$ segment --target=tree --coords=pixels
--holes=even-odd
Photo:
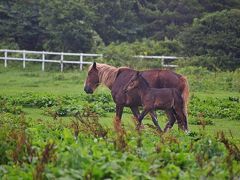
[[[41,46],[42,42],[41,42],[44,31],[39,25],[39,4],[37,0],[25,1],[27,0],[11,0],[9,1],[5,1],[1,2],[0,7],[0,14],[1,18],[0,23],[0,36],[2,40],[3,38],[2,42],[5,41],[10,43],[14,42],[18,44],[19,48],[24,49],[28,49],[32,50],[37,49]]]
[[[203,9],[201,5],[195,0],[190,1],[186,0],[155,0],[151,1],[145,0],[139,0],[138,7],[139,5],[139,10],[138,15],[140,19],[142,19],[144,26],[144,35],[142,36],[148,37],[152,37],[155,39],[162,40],[166,38],[170,39],[174,39],[179,32],[187,25],[192,23],[193,19],[200,16]]]
[[[88,0],[88,5],[91,10],[95,14],[94,19],[92,23],[92,25],[94,29],[100,36],[107,45],[111,43],[112,42],[121,42],[126,41],[130,42],[135,40],[137,38],[138,34],[141,30],[141,24],[135,13],[135,7],[136,3],[135,1],[123,0],[114,0],[116,1],[108,0],[101,0],[103,1],[95,0]]]
[[[199,2],[204,8],[206,13],[207,12],[212,12],[221,11],[225,9],[240,8],[240,1],[238,0],[220,0],[222,1],[216,0],[199,0]]]
[[[45,0],[41,0],[41,13],[40,20],[41,26],[45,28],[47,33],[47,37],[44,42],[44,48],[47,49],[57,51],[67,51],[80,52],[78,51],[86,52],[91,50],[94,45],[94,32],[91,27],[90,24],[91,13],[86,5],[85,5],[83,0],[71,0],[67,1],[63,0],[55,0],[49,1]]]
[[[208,64],[213,63],[217,67],[223,69],[237,69],[240,65],[240,10],[233,9],[231,10],[225,10],[205,15],[203,18],[195,20],[192,26],[180,35],[180,40],[183,44],[184,48],[184,52],[186,55],[193,56],[193,55],[202,56],[206,55],[214,58],[214,60]]]

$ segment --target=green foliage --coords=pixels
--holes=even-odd
[[[205,9],[209,12],[220,11],[225,9],[240,8],[240,2],[237,0],[220,1],[216,0],[202,0],[198,2],[205,8],[203,9]]]
[[[1,43],[1,48],[11,48],[30,49],[28,50],[35,49],[39,49],[39,47],[42,47],[42,39],[44,31],[42,27],[39,24],[39,1],[35,0],[28,1],[22,0],[17,1],[12,0],[8,1],[2,1],[0,5],[0,12],[1,20],[0,31]],[[10,44],[15,46],[11,47]]]
[[[146,68],[157,67],[161,67],[161,60],[155,60],[157,59],[151,60],[152,59],[144,60],[144,61],[139,58],[135,58],[132,56],[141,55],[171,55],[177,54],[179,53],[181,48],[180,44],[176,41],[175,40],[171,41],[170,40],[162,41],[157,41],[146,39],[145,39],[141,41],[136,41],[132,43],[112,43],[108,46],[102,49],[101,52],[106,55],[107,62],[112,64],[116,66],[126,66],[126,65],[133,68],[141,68],[148,67]]]
[[[113,42],[119,41],[120,42],[126,41],[131,42],[135,40],[138,36],[142,29],[140,23],[140,19],[136,15],[136,9],[135,11],[136,1],[121,0],[117,0],[113,1],[109,0],[104,0],[100,2],[97,0],[90,0],[86,1],[93,14],[94,14],[93,19],[93,28],[99,35],[102,39],[105,44],[107,45]]]
[[[153,37],[154,39],[163,40],[166,38],[170,39],[174,39],[178,33],[182,31],[185,25],[192,23],[193,19],[200,16],[203,10],[202,6],[200,5],[198,1],[194,0],[190,1],[185,0],[181,1],[172,0],[168,1],[158,0],[152,1],[139,1],[138,6],[139,10],[138,14],[139,18],[141,18],[143,22],[143,31],[144,37]]]
[[[130,119],[130,114],[124,114],[123,121],[124,128],[119,132],[113,129],[112,121],[116,107],[108,90],[100,88],[96,94],[88,95],[84,93],[81,87],[77,87],[76,93],[73,88],[76,83],[83,82],[84,76],[68,73],[59,74],[44,72],[31,71],[17,72],[13,70],[1,70],[1,87],[8,88],[8,92],[1,90],[0,105],[0,179],[31,179],[35,178],[50,179],[202,179],[236,179],[240,177],[239,137],[234,134],[221,132],[216,136],[217,129],[228,131],[228,127],[235,128],[238,134],[240,101],[239,93],[239,71],[231,72],[213,72],[201,67],[188,67],[177,70],[188,76],[192,95],[190,99],[189,109],[189,121],[200,125],[190,125],[191,134],[187,135],[175,128],[160,136],[152,126],[147,126],[140,132],[135,130],[135,126]],[[6,107],[19,107],[24,111],[19,114],[14,111],[5,111]],[[56,87],[51,87],[54,91],[49,90],[49,85],[57,82],[63,82],[64,86]],[[33,85],[36,81],[41,84],[30,92],[29,86]],[[25,81],[29,81],[27,88],[21,86]],[[204,120],[208,126],[204,129]],[[17,90],[9,92],[12,87]],[[223,96],[219,95],[219,91],[225,94]],[[145,118],[144,122],[148,123],[149,119]],[[43,116],[45,112],[49,114]],[[231,123],[231,126],[226,126]]]
[[[44,49],[48,49],[54,51],[68,51],[70,50],[76,52],[82,51],[86,52],[90,51],[94,43],[93,36],[93,32],[89,23],[90,13],[87,6],[85,5],[83,1],[79,0],[63,1],[49,1],[43,0],[39,2],[41,2],[40,21],[41,26],[45,27],[47,33],[47,37],[43,45]]]
[[[46,114],[56,118],[57,117],[74,115],[78,113],[82,113],[86,107],[93,109],[92,111],[104,116],[108,112],[115,112],[115,106],[110,95],[111,94],[98,94],[91,96],[87,96],[86,94],[82,94],[78,96],[71,96],[67,95],[59,97],[52,95],[44,95],[29,93],[21,94],[17,97],[13,96],[0,96],[0,112],[11,112],[9,113],[19,114],[23,112],[22,107],[30,107],[34,108],[35,107],[44,109],[45,113]]]
[[[200,19],[195,20],[192,27],[187,30],[183,32],[180,38],[184,46],[184,53],[191,56],[194,55],[200,56],[200,58],[196,61],[194,65],[200,65],[208,67],[210,69],[216,69],[216,68],[233,70],[240,67],[239,50],[239,38],[238,34],[240,30],[240,10],[236,9],[230,10],[224,10],[220,12],[216,12],[211,14],[207,14]]]
[[[104,50],[108,54],[111,64],[116,59],[111,51],[118,53],[122,60],[117,64],[127,65],[136,63],[125,63],[125,60],[130,58],[130,55],[134,55],[140,51],[143,54],[159,55],[178,54],[179,50],[179,43],[173,39],[178,38],[179,33],[184,33],[180,39],[184,46],[184,56],[189,55],[201,56],[195,63],[206,66],[212,69],[220,68],[225,69],[234,69],[239,66],[238,51],[239,47],[238,38],[239,24],[238,20],[240,4],[238,0],[221,1],[215,0],[203,0],[199,1],[195,0],[190,1],[186,0],[179,1],[173,0],[151,0],[153,1],[141,0],[132,1],[124,0],[105,0],[101,1],[95,0],[54,0],[50,1],[44,0],[36,1],[38,0],[10,0],[0,2],[0,48],[38,50],[77,52],[88,52],[100,50],[106,45],[111,45]],[[151,41],[145,39],[161,40],[159,51],[155,49],[151,51]],[[125,46],[124,42],[133,43],[130,47],[117,50],[113,47],[121,43]],[[150,45],[148,49],[140,47],[136,44],[143,43]],[[158,64],[151,63],[149,67],[159,67]],[[130,50],[136,46],[138,50]],[[190,30],[185,28],[190,26]],[[206,61],[201,61],[204,57]],[[161,44],[163,40],[165,45]]]
[[[239,69],[238,69],[233,72],[225,71],[227,72],[220,71],[216,71],[214,72],[210,71],[205,67],[200,67],[189,66],[182,68],[178,69],[178,73],[186,75],[189,80],[190,88],[191,92],[202,91],[206,92],[209,91],[215,92],[218,91],[223,91],[240,92],[240,83],[239,79],[240,73]],[[188,62],[181,60],[181,63]]]
[[[0,97],[0,110],[1,114],[3,112],[7,113],[20,114],[23,112],[22,107],[21,105],[16,105],[18,106],[11,104],[13,103],[11,103],[6,99],[2,97]]]
[[[203,134],[196,133],[197,138],[185,135],[178,132],[173,132],[160,136],[151,132],[148,128],[140,135],[132,129],[126,130],[126,140],[129,146],[123,151],[115,150],[114,143],[116,134],[112,130],[107,129],[108,136],[104,138],[94,135],[99,130],[94,130],[88,127],[83,124],[79,124],[81,130],[77,135],[72,131],[72,126],[68,126],[59,121],[60,130],[56,131],[54,136],[46,141],[45,136],[52,134],[51,126],[44,127],[49,131],[44,131],[39,127],[35,125],[36,120],[25,120],[32,123],[24,126],[25,130],[30,133],[29,138],[31,134],[29,130],[34,128],[39,130],[34,132],[36,136],[32,136],[32,143],[29,148],[35,149],[35,154],[28,154],[27,151],[19,153],[19,157],[33,158],[30,164],[28,161],[22,161],[20,165],[11,158],[6,162],[1,160],[0,178],[14,178],[18,172],[18,177],[24,177],[29,178],[33,177],[50,178],[71,178],[75,179],[90,178],[94,179],[111,178],[136,178],[144,177],[148,179],[155,178],[175,178],[186,177],[195,179],[201,177],[215,178],[216,177],[239,177],[239,160],[233,159],[230,161],[226,160],[229,151],[228,147],[232,148],[236,145],[232,141],[230,146],[226,146],[226,142],[230,141],[227,137],[217,138],[207,136]],[[6,143],[4,147],[6,152],[10,152],[12,147],[13,151],[17,145],[13,143],[11,147],[9,142],[14,142],[14,138],[9,141],[4,141],[4,137],[0,135],[0,140]],[[4,126],[0,133],[11,133],[11,129],[5,128],[13,122],[1,121]],[[22,128],[21,123],[15,123],[15,128]],[[142,145],[137,147],[137,141],[141,138]],[[233,167],[231,172],[228,168],[229,164]],[[15,122],[19,122],[16,117],[12,117]],[[55,124],[55,121],[50,121],[51,125]],[[1,119],[6,115],[1,114]]]
[[[47,127],[44,121],[40,121],[33,119],[27,119],[24,117],[10,116],[6,114],[1,114],[0,121],[0,143],[5,145],[0,147],[0,151],[5,153],[1,154],[0,169],[0,176],[2,179],[19,177],[30,179],[33,177],[50,178],[75,178],[79,179],[90,178],[94,179],[113,178],[145,178],[149,179],[156,178],[186,178],[197,179],[201,177],[210,178],[226,178],[239,176],[239,166],[235,165],[240,162],[237,158],[227,159],[231,149],[237,152],[237,147],[234,142],[223,135],[215,137],[206,136],[205,134],[196,132],[194,137],[185,135],[181,132],[173,131],[162,136],[154,133],[148,128],[139,133],[130,127],[126,128],[125,134],[128,145],[123,151],[115,148],[115,143],[117,134],[111,129],[103,129],[99,123],[94,123],[97,119],[86,111],[86,116],[91,124],[85,121],[78,119],[79,130],[76,137],[76,128],[71,125],[59,121],[57,125],[55,120],[49,121]],[[106,132],[108,136],[99,136],[97,132]],[[137,144],[140,139],[142,145],[138,146]],[[18,156],[11,155],[18,152]],[[24,136],[20,134],[24,132]],[[18,137],[24,137],[23,139]]]
[[[239,108],[240,110],[240,105],[239,98],[230,97],[226,99],[212,98],[200,98],[193,96],[192,95],[189,107],[191,110],[190,114],[196,117],[197,117],[199,113],[202,113],[203,118],[204,117],[213,118],[217,118],[224,119],[224,118],[240,120],[240,113]]]

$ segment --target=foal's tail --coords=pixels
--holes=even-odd
[[[189,87],[188,82],[186,77],[182,76],[180,78],[180,83],[181,95],[183,99],[184,105],[184,111],[186,118],[188,113],[187,110],[189,109],[187,109],[189,98]]]

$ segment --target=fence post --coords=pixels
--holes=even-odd
[[[83,66],[82,61],[83,63],[83,54],[81,52],[80,57],[80,70],[82,71]]]
[[[45,69],[45,53],[46,52],[42,51],[42,71],[46,70]]]
[[[61,54],[61,63],[60,61],[61,65],[61,72],[63,72],[63,51]]]
[[[164,57],[162,55],[161,62],[161,66],[164,67]]]
[[[4,66],[6,69],[7,65],[7,50],[4,50]]]
[[[26,65],[25,63],[26,57],[26,53],[24,49],[23,51],[23,67],[25,70]]]

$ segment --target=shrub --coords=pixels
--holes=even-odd
[[[191,62],[194,64],[207,67],[207,68],[216,70],[218,68],[223,69],[234,70],[240,67],[240,62],[239,55],[240,51],[239,44],[239,35],[238,35],[240,28],[240,9],[232,9],[230,10],[225,10],[218,12],[207,14],[200,19],[196,19],[191,27],[184,31],[180,37],[180,40],[183,44],[184,54],[191,56],[197,56],[197,58]]]

